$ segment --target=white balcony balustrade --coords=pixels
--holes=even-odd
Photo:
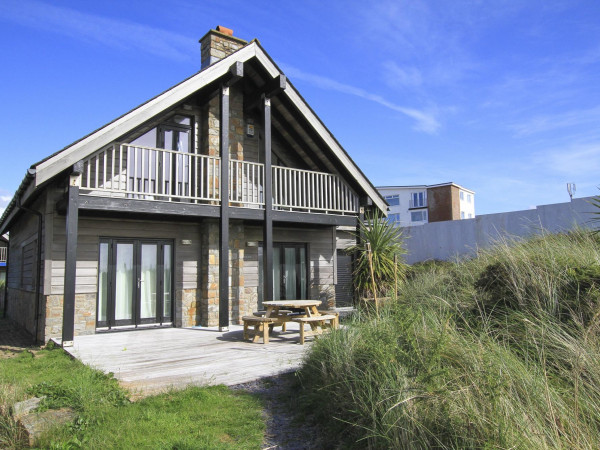
[[[81,194],[88,195],[141,199],[151,201],[187,201],[195,203],[220,204],[220,158],[183,152],[124,144],[116,144],[96,153],[83,161],[85,167],[82,177]],[[273,208],[281,210],[335,214],[357,214],[359,209],[358,195],[336,175],[305,170],[273,166]],[[264,208],[264,164],[231,159],[229,167],[229,202],[232,207]]]
[[[6,262],[7,260],[7,247],[0,247],[0,262]]]

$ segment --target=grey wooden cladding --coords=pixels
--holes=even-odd
[[[97,293],[97,282],[99,237],[106,237],[164,239],[173,239],[175,245],[176,267],[175,290],[198,288],[199,272],[200,244],[200,233],[201,225],[189,223],[165,222],[161,221],[151,222],[81,217],[79,225],[79,235],[77,251],[76,294]],[[52,244],[51,278],[50,291],[44,295],[57,294],[63,294],[65,227],[65,216],[55,216],[54,225],[54,240]],[[190,245],[182,245],[183,240],[191,241]]]
[[[35,277],[37,250],[37,218],[29,213],[20,217],[18,225],[12,229],[9,243],[10,249],[10,255],[9,268],[6,281],[9,288],[21,289],[32,292],[35,290]]]

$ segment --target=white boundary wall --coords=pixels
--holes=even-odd
[[[534,209],[483,215],[470,219],[429,223],[420,226],[408,227],[404,228],[405,246],[408,252],[405,259],[410,264],[430,260],[449,260],[459,256],[475,255],[477,248],[488,248],[503,237],[508,237],[512,236],[525,237],[538,234],[543,230],[553,233],[565,231],[577,226],[590,228],[599,226],[590,221],[595,216],[591,213],[600,211],[589,203],[592,197],[574,199],[570,202],[538,206]]]

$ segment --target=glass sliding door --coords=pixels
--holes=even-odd
[[[168,322],[172,321],[172,281],[173,277],[172,258],[172,244],[163,244],[163,272],[162,274],[163,284],[162,301],[163,299],[162,317],[164,322]]]
[[[306,244],[288,243],[273,243],[273,300],[308,299],[308,288],[309,277],[307,256],[308,252]],[[264,249],[261,245],[258,252],[259,266],[259,307],[261,307],[264,299],[263,278],[263,255]]]
[[[158,285],[157,281],[158,277],[158,244],[142,243],[141,246],[140,271],[140,306],[139,317],[142,322],[148,320],[154,321],[156,317],[158,296],[157,293]]]
[[[128,240],[108,238],[101,240],[99,250],[97,316],[97,327],[125,326],[152,323],[160,324],[172,321],[173,271],[173,246],[170,241],[156,240]]]
[[[296,253],[297,249],[294,247],[283,247],[283,253],[284,257],[283,266],[283,277],[282,282],[285,295],[284,299],[299,299],[297,291],[298,283],[296,265]]]
[[[100,326],[107,326],[107,307],[109,295],[108,291],[109,287],[109,244],[101,241],[99,251],[98,287],[97,321]]]
[[[161,124],[158,128],[158,137],[157,146],[173,152],[163,157],[161,174],[164,187],[164,193],[169,193],[175,196],[181,196],[188,197],[193,195],[193,190],[192,181],[195,175],[195,168],[193,167],[191,153],[193,153],[192,146],[192,122],[191,117],[176,115],[170,119],[168,123]]]
[[[133,301],[135,285],[134,282],[134,243],[118,242],[116,244],[114,272],[115,279],[114,308],[114,320],[115,324],[130,324],[133,318]]]

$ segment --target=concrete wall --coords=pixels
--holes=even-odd
[[[542,229],[548,232],[556,233],[571,229],[575,226],[586,227],[596,227],[591,221],[593,212],[599,211],[588,202],[592,197],[575,199],[571,202],[538,206],[534,209],[493,214],[480,215],[472,219],[431,223],[420,226],[403,228],[406,238],[405,245],[408,252],[406,259],[410,264],[433,259],[446,260],[459,256],[474,255],[477,249],[490,247],[502,237],[513,236],[525,237],[540,233]]]

